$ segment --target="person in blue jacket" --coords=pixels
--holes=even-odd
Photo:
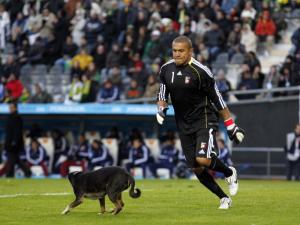
[[[89,157],[89,169],[94,171],[95,167],[103,167],[110,166],[113,164],[113,160],[111,155],[110,155],[107,147],[99,140],[94,140],[91,145],[91,147],[89,151],[90,156]]]

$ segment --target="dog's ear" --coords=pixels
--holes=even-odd
[[[68,178],[71,184],[73,185],[75,179],[78,175],[82,173],[83,172],[77,171],[73,172],[72,172],[68,174]]]

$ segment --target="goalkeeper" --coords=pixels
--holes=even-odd
[[[213,75],[210,70],[192,57],[193,51],[191,40],[185,36],[179,36],[173,40],[172,47],[173,59],[164,64],[160,70],[160,87],[157,100],[158,111],[156,115],[158,123],[162,125],[164,121],[168,107],[168,98],[170,94],[175,113],[175,118],[183,151],[188,165],[193,171],[201,183],[212,192],[220,198],[220,209],[227,209],[231,206],[232,202],[231,198],[227,196],[209,173],[208,169],[223,173],[229,186],[229,191],[230,195],[235,195],[238,190],[238,182],[236,169],[232,167],[228,167],[217,158],[218,150],[216,140],[216,132],[218,128],[218,121],[220,115],[226,125],[229,138],[237,143],[242,142],[244,137],[244,131],[235,124],[227,107],[216,85]]]

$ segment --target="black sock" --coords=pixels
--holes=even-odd
[[[201,183],[212,192],[217,195],[220,199],[224,197],[228,197],[223,191],[220,187],[215,181],[213,177],[208,173],[207,169],[204,169],[202,173],[200,174],[196,174],[196,176]]]
[[[232,170],[228,167],[216,157],[212,157],[211,159],[211,163],[209,167],[210,170],[211,168],[211,170],[223,173],[226,176],[224,177],[228,177],[232,175]]]

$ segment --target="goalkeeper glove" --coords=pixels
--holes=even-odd
[[[227,133],[230,139],[230,140],[234,140],[236,144],[238,144],[242,142],[244,138],[245,134],[245,131],[241,128],[237,126],[231,118],[225,121],[224,122],[227,129]]]
[[[157,122],[161,125],[162,125],[166,116],[166,113],[168,109],[168,107],[159,106],[158,109],[158,113],[157,111],[156,116]]]

